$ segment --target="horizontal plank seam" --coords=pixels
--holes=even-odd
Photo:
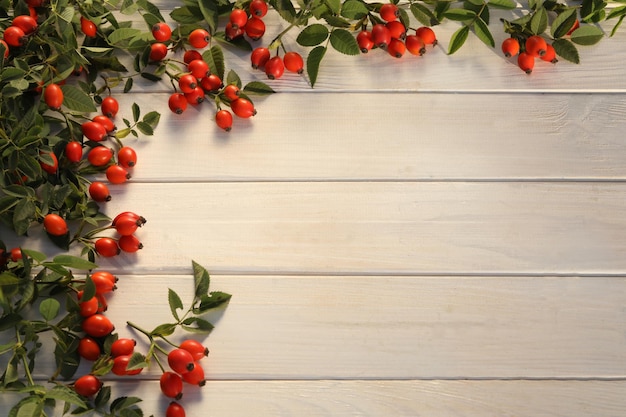
[[[295,183],[538,183],[572,184],[583,183],[596,183],[600,184],[613,183],[626,183],[626,177],[614,177],[608,178],[598,177],[594,178],[590,177],[580,177],[558,178],[544,177],[512,178],[468,178],[439,177],[435,178],[417,178],[413,179],[379,178],[370,179],[358,178],[327,179],[323,178],[300,179],[268,178],[236,179],[217,179],[213,180],[201,179],[184,179],[181,181],[162,179],[156,179],[152,180],[144,179],[133,179],[131,183],[138,184],[166,184],[170,183],[185,184],[240,184],[252,183],[256,184]]]
[[[415,272],[365,271],[343,272],[329,271],[273,271],[270,273],[266,271],[241,271],[209,270],[211,276],[246,276],[269,277],[292,277],[296,278],[313,277],[331,277],[335,278],[346,277],[396,277],[400,278],[404,277],[409,278],[413,277],[418,278],[442,277],[455,278],[573,278],[626,278],[626,271],[623,273],[590,273],[556,272],[551,271],[541,272],[507,272],[503,271],[473,272],[448,272],[444,271],[438,272]],[[156,271],[139,274],[131,274],[134,276],[161,276],[188,275],[181,272],[174,273],[166,271]]]
[[[413,381],[418,382],[491,382],[495,381],[502,382],[514,382],[518,381],[535,382],[626,382],[626,376],[621,376],[617,377],[510,377],[425,377],[421,378],[407,377],[401,377],[395,378],[391,377],[353,378],[345,377],[333,378],[329,377],[323,378],[276,378],[272,377],[264,378],[245,378],[241,379],[233,378],[208,378],[206,383],[217,382],[320,382],[329,381],[362,382],[409,382]],[[119,381],[128,382],[132,380],[127,377],[104,377],[102,381]],[[144,376],[131,378],[135,381],[158,381],[159,376],[157,374],[152,378]],[[36,382],[40,381],[47,382],[47,380],[35,378]]]

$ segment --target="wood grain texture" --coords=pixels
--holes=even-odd
[[[429,416],[436,417],[621,417],[626,406],[625,398],[626,386],[624,381],[383,381],[211,381],[202,389],[187,389],[181,402],[185,406],[188,416],[240,417],[246,415],[282,417],[300,416],[357,417],[387,417],[391,415],[401,417]],[[118,395],[137,395],[145,400],[141,403],[146,415],[160,415],[170,401],[158,395],[158,382],[129,382],[117,384],[114,393]],[[4,394],[0,399],[0,409],[16,397]]]
[[[362,276],[214,276],[210,288],[232,293],[233,297],[227,308],[211,312],[207,318],[217,326],[205,342],[211,351],[207,363],[210,379],[254,380],[386,379],[593,378],[626,378],[626,278],[606,277],[464,277],[432,276],[416,277]],[[109,299],[108,314],[120,335],[137,338],[139,351],[147,351],[146,339],[125,325],[129,319],[147,330],[172,319],[167,303],[167,288],[173,288],[188,306],[193,290],[193,279],[188,275],[121,276],[117,290]],[[155,365],[142,378],[159,378],[158,369]],[[86,372],[90,366],[88,362],[82,368]]]

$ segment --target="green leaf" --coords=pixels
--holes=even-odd
[[[346,0],[341,7],[341,15],[347,19],[356,20],[366,17],[369,11],[366,5],[362,1],[356,0]]]
[[[297,14],[295,9],[291,1],[292,0],[269,0],[270,5],[276,10],[283,19],[289,23],[294,23]]]
[[[22,252],[37,262],[41,263],[47,259],[47,255],[41,252],[36,251],[31,249],[24,249],[23,247]]]
[[[602,30],[596,26],[590,25],[582,25],[573,32],[570,37],[571,41],[577,44],[582,45],[592,45],[597,43],[605,36]]]
[[[154,135],[154,131],[151,125],[142,121],[138,121],[136,125],[137,128],[142,134],[150,136]]]
[[[622,23],[626,15],[624,14],[623,14],[619,17],[618,21],[613,28],[610,34],[611,37],[614,36],[614,35]]]
[[[606,20],[612,19],[618,17],[623,17],[626,13],[626,6],[620,6],[611,10],[611,12],[607,15]]]
[[[42,316],[46,321],[50,321],[57,317],[60,309],[60,303],[56,299],[52,298],[47,298],[42,301],[39,307],[39,311]]]
[[[328,28],[324,25],[316,23],[306,27],[299,34],[296,40],[298,44],[308,47],[320,45],[323,42],[328,38],[329,32]]]
[[[66,267],[73,268],[81,270],[91,270],[97,267],[97,265],[83,258],[71,255],[58,255],[53,258],[54,263],[62,265]]]
[[[242,88],[242,83],[240,78],[237,73],[233,70],[231,69],[228,73],[226,79],[226,84],[228,85],[232,84],[237,86],[238,88]]]
[[[217,4],[214,0],[198,0],[198,4],[202,15],[207,23],[209,27],[209,31],[211,34],[215,33],[217,27],[219,14]]]
[[[337,28],[349,28],[351,25],[351,23],[345,19],[338,16],[330,15],[328,14],[323,16],[324,20],[332,27]]]
[[[473,20],[476,16],[475,12],[470,10],[458,8],[453,8],[448,10],[443,14],[445,18],[456,21],[469,21]]]
[[[130,397],[122,396],[124,397],[119,397],[112,401],[110,407],[110,412],[113,413],[118,412],[123,410],[127,410],[131,407],[135,406],[135,405],[143,400],[137,397]],[[127,416],[123,413],[119,413],[120,416]],[[126,369],[130,369],[130,362],[128,368]]]
[[[155,337],[165,336],[166,337],[174,333],[174,332],[176,328],[176,323],[166,323],[159,325],[155,328],[152,330],[151,335]]]
[[[134,352],[129,360],[129,361],[126,368],[128,370],[133,370],[145,368],[149,366],[144,355],[138,352]]]
[[[175,291],[170,288],[168,290],[168,299],[170,310],[173,316],[176,320],[179,320],[179,316],[177,310],[182,309],[183,309],[183,305],[182,301],[179,296]]]
[[[225,61],[223,51],[221,47],[216,45],[203,52],[202,56],[205,62],[209,65],[210,71],[222,79],[224,78],[225,68]]]
[[[177,7],[170,13],[170,17],[175,21],[182,24],[193,24],[202,21],[203,19],[202,15],[199,9],[193,8],[193,9],[187,6]]]
[[[43,405],[40,399],[35,396],[27,397],[26,402],[18,404],[21,404],[17,410],[16,417],[41,417],[43,409]]]
[[[209,289],[210,283],[210,276],[207,270],[202,266],[196,262],[192,260],[192,265],[194,281],[195,295],[196,297],[200,297],[207,294]]]
[[[63,104],[69,109],[75,111],[85,113],[94,112],[97,110],[95,106],[91,97],[78,88],[68,84],[61,86],[64,96]]]
[[[125,42],[140,35],[141,31],[137,29],[131,28],[121,28],[115,30],[108,36],[108,40],[110,44],[115,45],[120,43]]]
[[[334,49],[344,54],[349,55],[359,55],[361,52],[357,42],[355,38],[351,33],[344,29],[334,29],[330,35],[330,42]]]
[[[504,9],[509,10],[515,9],[517,6],[516,2],[513,0],[491,0],[488,2],[488,6],[496,8]]]
[[[83,288],[83,294],[80,300],[78,301],[85,301],[89,300],[95,296],[96,294],[96,288],[95,284],[89,275],[86,278],[85,285]]]
[[[0,286],[4,286],[20,284],[23,280],[21,279],[11,272],[7,271],[5,271],[0,273]]]
[[[411,4],[410,9],[413,15],[422,25],[429,26],[433,25],[434,23],[438,23],[438,19],[432,12],[432,11],[425,6],[420,3],[415,2]]]
[[[198,317],[191,317],[184,320],[181,326],[184,330],[189,332],[196,333],[208,333],[212,331],[214,327],[211,323],[206,320],[202,319]]]
[[[566,60],[577,64],[581,61],[577,49],[573,43],[566,39],[556,39],[552,44],[555,50],[556,54]]]
[[[271,94],[276,92],[270,86],[265,83],[258,81],[253,81],[248,83],[244,86],[243,90],[246,94],[253,95],[266,95]]]
[[[217,308],[230,301],[232,295],[227,293],[218,291],[214,291],[209,293],[208,295],[202,297],[199,305],[196,310],[200,313],[203,313],[211,309]]]
[[[126,81],[124,87],[123,92],[126,93],[130,92],[133,86],[133,78],[129,77]]]
[[[469,34],[469,26],[464,25],[455,31],[451,37],[448,52],[448,54],[454,54],[457,50],[461,48],[467,39]]]
[[[563,12],[559,13],[552,23],[551,28],[551,34],[553,38],[557,39],[562,37],[566,35],[568,31],[572,28],[575,23],[577,19],[577,8],[566,8]]]
[[[547,28],[548,22],[548,17],[547,12],[545,8],[541,7],[534,13],[530,21],[530,29],[533,34],[536,35],[542,34]]]
[[[493,37],[486,23],[482,19],[478,18],[474,23],[473,27],[475,32],[476,36],[488,46],[495,47],[495,42]]]
[[[85,407],[87,406],[84,400],[72,389],[66,386],[62,385],[57,385],[51,389],[46,392],[44,398],[48,399],[53,399],[65,402],[74,405],[81,407]]]
[[[139,120],[140,114],[140,109],[137,103],[133,103],[131,107],[132,111],[133,117],[134,122],[137,122]]]

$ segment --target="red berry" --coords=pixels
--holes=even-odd
[[[204,60],[200,59],[196,59],[191,61],[188,65],[188,69],[192,76],[199,80],[206,76],[210,75],[210,69],[208,64]]]
[[[574,22],[574,23],[571,28],[566,34],[568,36],[570,36],[574,31],[580,27],[580,23],[578,19]]]
[[[244,28],[248,20],[248,16],[247,12],[241,9],[233,9],[229,16],[229,21],[234,29]]]
[[[87,37],[95,37],[97,33],[97,27],[94,22],[82,16],[81,16],[80,20],[82,33],[83,32]]]
[[[128,146],[124,146],[119,149],[117,154],[118,162],[122,167],[127,168],[131,168],[135,166],[137,162],[137,155],[134,149]]]
[[[265,68],[265,73],[269,79],[279,79],[284,73],[284,68],[285,70],[284,63],[282,57],[278,56],[274,56],[266,63]],[[237,112],[234,113],[237,114]]]
[[[216,74],[212,74],[208,76],[201,79],[200,83],[203,89],[208,92],[216,92],[223,87],[223,82]]]
[[[295,52],[286,52],[283,58],[284,65],[287,70],[295,73],[302,74],[304,70],[304,62],[302,57],[299,53]]]
[[[160,387],[163,394],[169,398],[173,398],[178,400],[182,398],[183,382],[181,376],[174,372],[166,371],[161,375],[160,380]]]
[[[126,217],[131,217],[140,226],[146,223],[146,219],[144,217],[137,214],[133,212],[127,211],[120,213],[113,219],[112,224],[114,227],[117,223],[117,222]]]
[[[268,48],[264,47],[257,47],[252,51],[251,56],[251,60],[252,68],[257,69],[264,68],[266,64],[270,58],[270,52]],[[259,0],[262,1],[264,0]]]
[[[186,417],[186,414],[184,409],[182,405],[181,405],[176,402],[171,402],[168,406],[166,410],[165,417]]]
[[[205,374],[203,368],[196,362],[193,369],[186,373],[182,374],[183,381],[189,384],[193,385],[204,386],[206,382],[205,378]]]
[[[374,45],[382,49],[386,49],[389,44],[391,40],[391,33],[387,27],[383,24],[375,24],[372,28],[371,33],[371,37]]]
[[[248,118],[254,116],[256,113],[253,103],[247,99],[243,98],[239,98],[231,102],[231,109],[235,115],[241,118]]]
[[[104,237],[96,240],[95,243],[95,249],[97,253],[101,256],[106,257],[112,257],[120,254],[120,249],[118,245],[116,240],[108,237]]]
[[[109,318],[101,314],[95,314],[84,319],[82,323],[82,328],[84,332],[90,336],[98,338],[100,337],[104,337],[110,334],[114,329],[113,325]]]
[[[178,82],[180,90],[184,93],[191,93],[197,85],[197,80],[193,75],[189,74],[184,74],[179,78]]]
[[[83,151],[81,142],[75,141],[71,141],[66,144],[64,152],[66,157],[70,162],[75,163],[79,162],[82,158],[82,151]]]
[[[43,226],[47,233],[53,236],[62,236],[68,233],[68,229],[66,221],[60,216],[54,213],[50,213],[45,216],[43,220]]]
[[[104,126],[98,122],[90,121],[82,123],[81,127],[83,135],[92,141],[99,142],[107,138],[107,132]]]
[[[187,93],[184,94],[186,99],[189,104],[193,105],[197,105],[203,102],[205,98],[205,92],[200,86],[196,86],[191,92]]]
[[[15,47],[21,47],[25,43],[26,37],[24,31],[20,28],[16,26],[10,26],[5,29],[4,33],[3,38],[8,45]]]
[[[99,123],[103,126],[104,126],[107,133],[109,133],[113,132],[116,128],[116,127],[112,120],[108,117],[104,115],[97,115],[93,117],[92,121]]]
[[[394,38],[392,38],[387,48],[387,52],[392,56],[396,58],[401,58],[404,54],[406,50],[406,48],[405,44],[401,40]]]
[[[92,199],[97,202],[106,202],[111,200],[111,196],[108,187],[105,183],[99,181],[95,181],[90,184],[89,189],[89,193]]]
[[[396,39],[403,40],[406,38],[406,27],[399,21],[393,21],[386,23],[385,27],[386,26],[389,29],[391,36],[392,39]]]
[[[535,57],[526,52],[521,52],[518,56],[518,65],[522,70],[528,74],[531,74],[535,64]]]
[[[171,111],[177,114],[182,114],[186,110],[188,103],[183,93],[173,93],[168,100],[168,105]]]
[[[98,359],[101,353],[101,349],[98,343],[92,338],[88,336],[84,336],[79,342],[78,348],[77,350],[80,356],[85,359],[90,361],[94,361]]]
[[[27,35],[33,33],[37,29],[38,25],[37,21],[29,15],[17,15],[12,21],[12,25],[17,27],[21,29]]]
[[[539,58],[544,61],[553,63],[554,64],[558,62],[558,60],[556,57],[556,52],[554,48],[551,44],[547,44],[546,48],[546,52],[544,55]]]
[[[363,30],[357,35],[356,40],[357,42],[361,52],[366,53],[370,51],[374,46],[374,42],[372,40],[371,36],[371,32],[366,30]]]
[[[124,235],[119,238],[118,243],[121,250],[128,253],[133,253],[143,248],[143,245],[135,235]]]
[[[518,40],[519,39],[510,37],[510,38],[505,39],[502,43],[501,48],[504,55],[507,58],[515,56],[519,53],[520,49],[520,45]]]
[[[98,392],[102,386],[102,382],[98,378],[90,374],[82,376],[75,381],[73,386],[76,393],[82,396],[86,397],[90,397],[98,393]]]
[[[137,220],[131,216],[125,216],[116,221],[115,226],[113,226],[120,235],[124,236],[133,235],[136,231],[142,224]]]
[[[168,354],[168,363],[171,369],[175,372],[179,374],[183,374],[194,370],[195,362],[191,353],[186,350],[178,348],[171,350]]]
[[[117,288],[114,281],[110,280],[106,275],[102,274],[94,273],[90,277],[95,286],[96,290],[96,294],[105,294],[113,291]]]
[[[399,10],[397,5],[390,3],[386,3],[381,6],[379,12],[381,18],[387,22],[395,21],[398,18],[399,14]]]
[[[228,84],[230,85],[225,86],[223,90],[223,93],[230,102],[239,98],[239,92],[240,91],[239,87],[233,84]]]
[[[79,314],[83,317],[89,317],[97,313],[98,313],[99,304],[98,299],[94,296],[87,300],[82,300],[83,292],[79,291],[78,297],[79,301]]]
[[[168,51],[168,46],[163,43],[161,43],[157,42],[150,45],[150,52],[149,57],[150,61],[154,62],[158,62],[164,59],[167,55]]]
[[[115,184],[121,184],[125,182],[131,178],[131,176],[125,168],[119,165],[111,165],[106,169],[105,173],[107,178],[110,183]]]
[[[255,17],[251,17],[248,21],[245,27],[245,32],[248,37],[255,41],[260,39],[264,34],[266,30],[266,25],[262,19]]]
[[[267,14],[268,10],[268,6],[266,1],[264,0],[252,0],[249,5],[249,11],[251,15],[258,18],[262,18],[263,17]]]
[[[425,45],[422,39],[416,35],[408,35],[405,39],[405,44],[406,48],[411,54],[416,55],[423,55],[426,51]]]
[[[10,258],[13,262],[17,262],[19,260],[23,258],[23,254],[20,247],[15,247],[10,250]]]
[[[58,160],[56,156],[53,152],[48,152],[47,155],[52,159],[52,163],[50,164],[41,160],[40,161],[40,165],[44,171],[48,173],[49,174],[54,175],[57,173],[58,167]]]
[[[97,272],[93,272],[91,276],[93,277],[95,276],[99,276],[109,281],[113,284],[117,283],[118,279],[116,276],[109,272],[105,271],[95,271]]]
[[[101,167],[107,165],[111,160],[114,154],[113,150],[104,146],[96,146],[89,151],[87,155],[87,159],[91,165],[97,167]]]
[[[133,355],[129,354],[124,355],[114,356],[112,372],[116,375],[122,376],[127,375],[136,375],[140,373],[144,368],[139,368],[131,370],[127,369],[129,363],[132,356]]]
[[[215,121],[216,119],[216,124],[222,129],[228,132],[232,129],[233,119],[233,117],[231,113],[227,110],[221,109],[216,114]]]
[[[151,30],[153,37],[159,42],[165,42],[170,40],[172,33],[171,29],[166,23],[160,22],[153,25]]]
[[[58,110],[60,109],[64,99],[64,95],[62,90],[58,84],[49,84],[44,90],[44,100],[47,105],[53,110]]]
[[[4,50],[4,54],[3,54],[5,59],[8,58],[9,54],[10,53],[8,44],[2,39],[0,39],[0,44]]]
[[[127,355],[131,355],[134,351],[137,342],[133,339],[127,338],[121,338],[114,341],[111,345],[111,356],[115,357],[120,356]]]
[[[119,105],[118,100],[111,96],[106,96],[103,100],[101,104],[101,113],[109,118],[113,118],[118,113],[119,109]]]
[[[184,54],[184,58],[183,58],[185,63],[188,64],[194,60],[203,60],[202,56],[198,51],[194,50],[186,50]]]
[[[198,49],[204,48],[208,45],[210,38],[210,33],[205,30],[200,28],[192,31],[189,35],[188,40],[191,46]]]
[[[417,29],[416,30],[416,35],[420,37],[426,45],[433,45],[433,46],[437,44],[437,41],[436,36],[434,32],[431,28],[426,26],[423,26]]]
[[[227,41],[231,41],[241,37],[244,35],[245,31],[244,27],[239,27],[235,28],[232,24],[233,23],[228,22],[225,27],[225,38]]]
[[[525,52],[530,55],[534,57],[539,57],[543,56],[546,52],[547,46],[545,39],[538,35],[533,35],[526,39],[525,46]]]
[[[189,352],[193,356],[194,361],[198,361],[202,359],[207,356],[208,356],[209,352],[208,348],[207,348],[199,342],[193,339],[186,339],[181,343],[179,347]]]

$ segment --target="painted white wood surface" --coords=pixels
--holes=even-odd
[[[213,288],[234,293],[228,309],[215,315],[217,327],[209,339],[208,386],[200,391],[188,391],[184,401],[190,416],[321,416],[621,416],[626,408],[626,261],[626,202],[624,129],[626,121],[625,30],[591,48],[581,47],[582,64],[540,65],[530,77],[473,37],[457,55],[446,56],[447,39],[457,26],[451,22],[436,29],[442,45],[423,57],[394,60],[382,53],[359,57],[327,55],[315,90],[293,74],[272,84],[280,93],[257,101],[259,113],[252,121],[237,120],[231,134],[219,133],[213,123],[210,104],[179,117],[167,113],[165,87],[140,83],[135,94],[120,97],[123,112],[134,102],[164,114],[155,137],[128,140],[140,153],[131,184],[113,188],[114,199],[105,210],[112,215],[123,210],[137,211],[149,219],[139,234],[146,247],[138,254],[100,262],[121,275],[120,290],[111,299],[109,314],[123,334],[129,317],[148,326],[167,319],[166,292],[170,286],[188,297],[191,290],[190,263],[193,258],[213,273]],[[156,415],[166,402],[158,393],[155,369],[141,376],[142,384],[114,383],[118,392],[145,397],[147,411]],[[261,73],[249,74],[246,55],[227,56],[227,65],[248,80],[264,78]],[[2,238],[16,245],[25,241],[11,237],[1,228]],[[278,22],[268,28],[268,38],[279,29]],[[0,397],[0,415],[10,401]]]

